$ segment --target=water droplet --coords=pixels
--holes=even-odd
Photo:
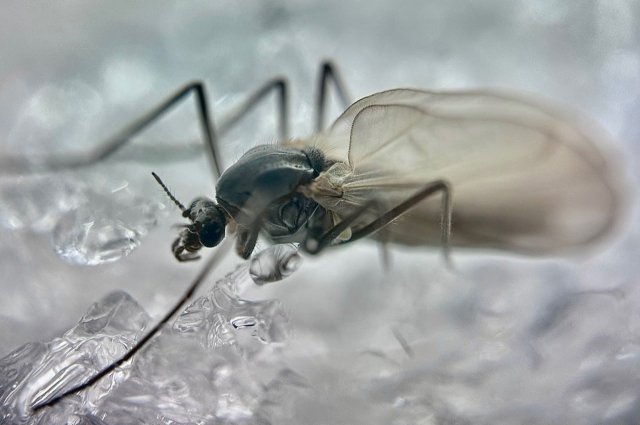
[[[274,245],[255,255],[251,260],[249,271],[251,277],[256,284],[260,285],[281,280],[288,276],[298,269],[302,260],[295,246],[288,244]]]
[[[280,272],[283,277],[287,277],[294,272],[299,268],[302,262],[302,258],[297,251],[283,260],[280,264]]]
[[[257,322],[255,318],[251,316],[240,316],[231,320],[231,324],[235,327],[233,328],[239,329],[256,326]]]

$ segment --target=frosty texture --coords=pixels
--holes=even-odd
[[[206,82],[214,124],[221,125],[224,116],[261,84],[278,75],[289,78],[291,137],[309,136],[315,124],[316,71],[322,58],[332,58],[339,66],[353,100],[382,90],[403,87],[439,90],[496,87],[525,90],[582,111],[612,132],[629,164],[635,200],[640,179],[640,2],[636,0],[560,1],[426,1],[422,0],[350,2],[339,1],[167,2],[93,2],[70,0],[63,2],[4,2],[1,16],[3,41],[0,100],[0,153],[89,151],[187,82],[198,78]],[[252,291],[283,300],[293,335],[280,349],[291,356],[290,367],[307,378],[307,389],[290,385],[296,375],[263,368],[274,375],[260,401],[267,422],[277,425],[293,424],[404,425],[414,424],[531,425],[637,424],[640,416],[640,261],[640,208],[636,208],[621,232],[621,241],[605,255],[570,268],[503,257],[471,256],[455,250],[452,257],[462,276],[448,279],[434,253],[389,250],[391,267],[381,270],[378,248],[365,240],[307,261],[285,284],[270,284]],[[136,290],[147,300],[174,297],[184,270],[198,265],[175,264],[169,246],[177,234],[170,226],[181,221],[177,208],[126,258],[99,268],[67,267],[52,256],[47,237],[20,230],[19,222],[38,222],[54,228],[60,194],[52,179],[36,181],[40,209],[31,216],[27,189],[15,182],[2,188],[0,310],[0,358],[26,341],[36,341],[78,318],[77,305],[90,306],[90,293],[104,287]],[[142,182],[136,193],[168,203],[149,173],[158,172],[183,204],[198,196],[214,196],[215,181],[209,169],[193,99],[188,99],[121,152],[131,169],[116,173],[109,166],[93,172],[108,184],[119,177]],[[270,95],[261,106],[221,137],[222,163],[227,167],[255,144],[276,143],[275,96]],[[326,124],[345,110],[330,89]],[[72,423],[114,423],[109,417],[80,414]],[[169,161],[187,151],[185,144],[201,149],[178,163]],[[617,286],[622,296],[588,292]],[[21,201],[27,208],[9,210]],[[225,423],[222,417],[205,423]],[[74,173],[74,183],[85,180]],[[189,344],[180,353],[188,356]]]
[[[31,405],[45,402],[60,394],[65,390],[83,382],[124,354],[149,323],[149,316],[124,291],[111,294],[92,306],[76,325],[62,336],[47,343],[29,343],[19,348],[0,361],[0,401],[2,405],[0,409],[0,422],[13,423],[27,420],[31,412]],[[60,423],[62,418],[85,405],[92,405],[100,400],[106,392],[119,383],[124,377],[123,371],[119,371],[102,380],[99,385],[65,400],[53,409],[47,410],[31,418],[31,423],[38,423],[36,418],[48,418],[44,423]]]
[[[274,344],[285,340],[287,332],[286,319],[278,301],[251,302],[240,299],[231,290],[231,286],[249,277],[245,266],[216,284],[212,291],[189,306],[177,319],[170,330],[165,330],[136,360],[130,378],[105,399],[100,410],[108,414],[108,423],[120,423],[135,418],[145,423],[215,423],[217,419],[223,423],[255,423],[256,417],[266,414],[264,404],[271,387],[293,380],[273,354]]]
[[[69,388],[89,379],[112,362],[123,356],[149,325],[149,316],[124,292],[113,293],[93,306],[75,327],[49,343],[31,343],[19,348],[0,361],[0,423],[11,423],[99,423],[120,424],[138,420],[142,423],[196,423],[222,421],[256,423],[272,414],[273,399],[289,385],[300,385],[297,376],[280,364],[274,348],[287,337],[287,321],[278,301],[271,300],[255,302],[240,299],[233,290],[254,284],[248,272],[252,261],[248,261],[219,281],[209,293],[193,302],[175,321],[171,327],[164,330],[132,360],[91,387],[33,414],[31,408],[35,404],[45,403]],[[268,249],[270,259],[290,259],[291,255],[279,256]],[[291,254],[290,250],[278,251]]]
[[[161,204],[135,195],[125,186],[115,190],[92,183],[88,184],[76,178],[72,179],[59,174],[19,177],[3,177],[0,181],[0,224],[11,229],[27,229],[38,232],[52,233],[52,243],[55,251],[61,259],[75,265],[96,265],[117,260],[127,255],[139,246],[141,240],[156,223]]]
[[[3,177],[0,181],[0,222],[3,227],[14,229],[30,229],[37,232],[46,232],[52,229],[64,213],[78,206],[81,202],[81,187],[75,182],[61,178],[52,179],[51,176],[35,175],[16,178],[12,177]]]
[[[122,190],[106,195],[88,189],[84,194],[84,201],[79,207],[67,212],[57,223],[53,231],[53,244],[58,255],[65,261],[78,265],[96,265],[117,260],[127,255],[139,246],[141,240],[156,223],[156,218],[159,208],[159,204],[150,202],[140,197],[132,195],[128,190]]]

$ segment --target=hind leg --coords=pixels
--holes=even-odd
[[[220,150],[218,144],[218,136],[232,127],[272,92],[277,92],[279,137],[288,137],[288,84],[285,78],[277,78],[266,83],[255,91],[225,119],[218,129],[214,126],[204,84],[201,80],[188,83],[137,119],[103,142],[91,151],[72,156],[68,155],[41,158],[27,157],[5,157],[0,160],[0,174],[18,174],[42,171],[54,171],[89,166],[106,159],[123,147],[136,135],[160,119],[189,96],[193,93],[207,155],[210,161],[213,173],[216,179],[220,176],[222,169]]]
[[[441,216],[440,220],[441,230],[441,241],[446,262],[450,265],[450,247],[452,212],[452,200],[450,184],[443,180],[436,180],[426,185],[420,190],[400,204],[384,213],[370,223],[356,231],[352,234],[350,239],[339,244],[352,242],[364,237],[369,236],[379,231],[406,212],[424,200],[436,194],[441,193],[442,197]],[[347,229],[364,213],[373,208],[379,208],[378,202],[373,200],[366,203],[354,213],[324,233],[321,237],[316,240],[305,241],[304,248],[309,252],[315,254],[330,245],[341,233]]]
[[[324,61],[321,65],[319,73],[317,92],[315,102],[316,117],[315,128],[317,132],[323,131],[325,127],[325,123],[327,104],[327,98],[329,91],[329,82],[332,82],[335,90],[344,109],[346,109],[352,102],[340,73],[336,65],[330,61]]]

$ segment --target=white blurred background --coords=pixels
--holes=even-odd
[[[640,250],[638,216],[633,207],[638,178],[640,94],[640,5],[636,0],[450,1],[217,1],[168,2],[153,0],[138,2],[3,3],[0,20],[0,155],[89,150],[189,80],[205,80],[217,118],[270,77],[286,75],[292,84],[292,117],[294,136],[311,134],[315,80],[321,59],[330,58],[338,64],[355,99],[382,89],[400,87],[441,88],[500,87],[533,92],[595,119],[614,139],[612,149],[629,179],[629,215],[617,235],[588,256],[557,261],[454,252],[459,274],[449,273],[435,250],[392,250],[392,270],[384,272],[376,245],[366,242],[308,260],[291,279],[252,291],[252,299],[279,298],[288,314],[292,333],[282,350],[288,366],[307,379],[307,385],[286,408],[289,423],[391,424],[490,423],[637,423],[640,415],[640,296],[637,255]],[[176,264],[169,249],[180,214],[168,202],[149,174],[155,170],[184,204],[199,195],[214,196],[214,184],[205,158],[192,149],[201,137],[191,100],[140,137],[119,158],[142,152],[149,160],[113,161],[89,169],[45,178],[0,178],[0,294],[0,358],[28,341],[48,341],[73,325],[92,303],[116,288],[126,290],[157,318],[198,272],[198,264]],[[167,205],[136,250],[122,260],[97,266],[75,266],[62,261],[54,250],[56,226],[73,204],[74,188],[81,184],[91,188],[99,216],[113,195],[126,204],[133,197]],[[268,100],[222,141],[227,165],[252,146],[276,140],[272,100]],[[178,161],[149,156],[157,145],[178,147],[185,157]],[[220,276],[231,268],[232,259],[213,274]]]

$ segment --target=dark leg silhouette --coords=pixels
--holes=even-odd
[[[344,108],[348,107],[351,103],[351,99],[341,76],[336,66],[330,61],[324,61],[321,65],[318,82],[318,88],[315,107],[316,109],[316,124],[315,128],[318,132],[323,130],[325,125],[325,120],[327,105],[327,98],[329,81],[332,81],[341,103],[342,103]]]
[[[0,174],[13,174],[70,169],[88,166],[106,159],[120,149],[133,137],[158,120],[181,102],[193,92],[203,135],[206,151],[212,167],[214,175],[217,179],[222,171],[221,157],[218,145],[218,133],[222,134],[238,122],[263,99],[273,91],[278,91],[278,111],[279,135],[284,138],[288,137],[288,86],[285,78],[277,78],[266,83],[252,94],[237,108],[233,112],[217,131],[212,121],[204,83],[199,81],[188,83],[155,107],[125,127],[92,151],[73,156],[37,158],[31,157],[5,157],[0,160]]]
[[[450,184],[443,180],[438,180],[428,184],[422,189],[397,206],[388,211],[370,223],[354,232],[348,241],[340,242],[339,244],[349,243],[373,234],[424,200],[437,193],[442,192],[441,221],[441,240],[446,260],[449,263],[451,225],[452,209]],[[313,239],[305,242],[303,247],[308,253],[317,254],[329,245],[344,231],[348,228],[364,213],[372,208],[379,208],[379,203],[373,200],[366,203],[355,212],[327,231],[317,240]]]

